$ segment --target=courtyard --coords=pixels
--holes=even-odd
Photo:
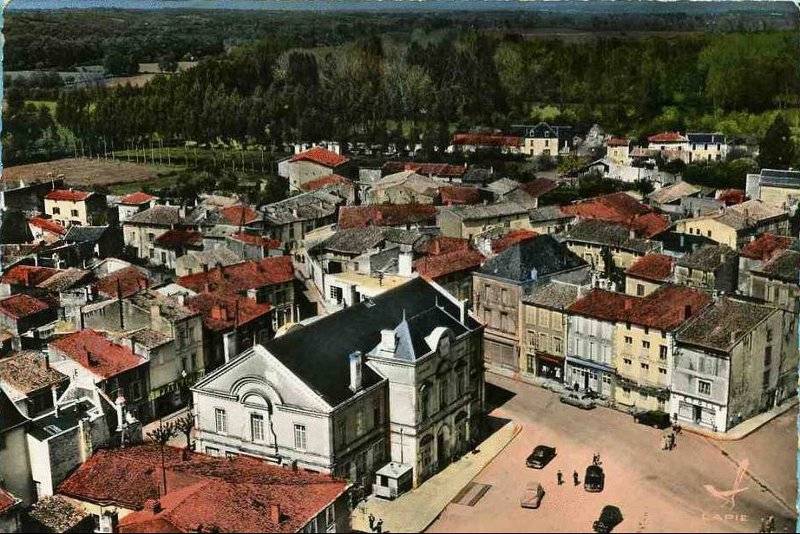
[[[794,532],[796,484],[797,408],[790,410],[739,441],[717,441],[684,431],[678,436],[675,450],[660,450],[661,431],[633,423],[631,416],[604,407],[586,411],[562,404],[553,392],[487,373],[487,398],[492,405],[492,417],[513,420],[522,430],[472,481],[480,490],[478,499],[454,499],[428,528],[429,532],[459,532],[590,531],[605,504],[619,507],[624,518],[614,532],[758,532],[762,517],[775,516],[775,532]],[[600,493],[587,493],[583,488],[584,471],[598,452],[605,472],[605,489]],[[525,468],[525,459],[539,443],[556,447],[558,455],[542,470]],[[539,509],[522,509],[518,501],[528,481],[539,481],[546,493]],[[557,470],[563,472],[564,485],[557,485]],[[581,484],[573,485],[573,470],[577,472]]]

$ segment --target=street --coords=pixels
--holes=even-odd
[[[510,419],[523,426],[521,433],[472,481],[492,486],[474,506],[450,503],[427,531],[432,532],[544,531],[589,532],[605,504],[620,507],[623,519],[614,532],[758,532],[762,517],[775,516],[776,532],[794,531],[796,483],[796,407],[738,442],[715,441],[684,431],[677,438],[677,446],[672,452],[660,449],[661,431],[633,423],[630,416],[604,407],[586,411],[560,403],[556,393],[487,373],[487,400],[495,405],[492,416]],[[599,453],[606,478],[602,493],[586,493],[582,484],[585,470],[595,453]],[[525,459],[539,443],[556,447],[558,455],[542,470],[525,468]],[[545,494],[539,509],[522,509],[519,502],[525,483],[538,480],[544,486]],[[563,471],[564,485],[557,485],[557,470]],[[573,486],[573,471],[577,471],[581,485]],[[737,485],[737,471],[743,471]]]

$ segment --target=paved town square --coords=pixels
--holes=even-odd
[[[762,517],[773,515],[776,519],[776,532],[793,531],[794,518],[790,507],[796,493],[794,458],[784,452],[796,443],[796,409],[791,410],[743,439],[731,442],[714,441],[685,431],[678,436],[676,449],[669,451],[660,450],[660,431],[632,423],[631,416],[604,408],[585,411],[560,403],[557,395],[544,389],[493,375],[487,375],[487,397],[501,397],[506,401],[491,413],[496,417],[513,419],[522,426],[522,432],[472,481],[492,486],[474,506],[450,503],[427,532],[464,532],[589,531],[605,504],[620,507],[624,519],[615,532],[756,532]],[[584,471],[598,452],[606,475],[605,488],[601,493],[587,493],[582,486]],[[557,456],[542,470],[525,468],[525,459],[539,443],[557,447]],[[523,509],[518,505],[525,483],[536,480],[542,484],[546,492],[539,509]],[[749,468],[731,505],[728,501],[712,496],[705,487],[710,486],[722,492],[733,489],[738,467],[749,461]],[[556,479],[558,469],[564,473],[564,484],[559,486]],[[573,486],[573,470],[578,472],[581,485]]]

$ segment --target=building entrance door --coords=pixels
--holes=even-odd
[[[699,423],[701,421],[702,415],[702,407],[700,406],[695,405],[694,407],[693,405],[693,418],[695,423]]]

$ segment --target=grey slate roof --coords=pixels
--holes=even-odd
[[[532,222],[540,222],[560,220],[569,220],[574,218],[574,216],[563,212],[559,206],[555,205],[547,206],[534,209],[529,212],[529,217]]]
[[[461,206],[443,208],[442,211],[449,211],[455,214],[463,221],[474,220],[478,220],[497,217],[526,214],[528,210],[525,206],[512,202],[504,202],[485,205]]]
[[[292,222],[323,218],[335,214],[337,206],[344,203],[345,199],[335,193],[335,188],[322,188],[318,190],[290,197],[281,201],[263,206],[260,209],[266,222],[276,225],[288,224]]]
[[[360,254],[378,246],[385,241],[384,229],[380,227],[369,227],[344,229],[338,231],[312,248],[312,253],[316,253],[324,251],[331,251],[349,254]]]
[[[677,340],[679,344],[686,343],[708,348],[719,351],[727,352],[745,335],[771,314],[776,312],[776,309],[747,302],[722,297],[689,320],[677,333]]]
[[[86,242],[93,243],[99,241],[108,229],[108,226],[76,226],[72,225],[63,239],[68,242]]]
[[[718,143],[725,144],[727,140],[726,136],[724,134],[717,132],[713,133],[687,133],[687,137],[690,143],[701,144],[714,144]]]
[[[723,263],[723,255],[725,260],[737,253],[725,244],[709,244],[701,247],[695,251],[685,255],[677,260],[677,266],[708,271],[715,269]]]
[[[407,283],[366,301],[324,317],[308,325],[274,339],[265,344],[265,348],[333,407],[355,396],[349,388],[349,355],[355,351],[367,354],[380,343],[382,329],[395,329],[403,323],[404,316],[407,323],[408,333],[403,342],[411,345],[405,349],[417,354],[424,349],[424,337],[430,334],[433,328],[440,326],[450,326],[456,330],[456,335],[479,328],[480,324],[468,316],[466,325],[462,325],[455,319],[459,317],[459,307],[422,278],[415,278]],[[383,379],[368,365],[364,365],[362,378],[363,388],[369,388]]]
[[[549,235],[540,235],[531,239],[516,244],[487,261],[477,272],[517,282],[526,282],[532,280],[532,271],[535,270],[537,279],[560,272],[573,269],[585,265],[585,262],[561,243]]]
[[[629,229],[621,225],[595,219],[586,219],[575,224],[565,233],[565,239],[569,241],[575,241],[620,248],[644,254],[651,251],[656,251],[660,248],[656,243],[637,237],[631,237]]]
[[[800,171],[792,170],[762,169],[760,184],[762,186],[769,186],[789,188],[800,188]]]
[[[152,289],[137,292],[128,299],[132,304],[150,314],[151,306],[158,306],[161,314],[165,318],[169,320],[178,321],[199,314],[185,306],[180,305],[177,298],[168,297]]]
[[[183,224],[186,222],[180,213],[180,208],[176,206],[157,205],[147,209],[132,216],[125,220],[122,224],[131,223],[136,224],[170,226],[174,224]]]
[[[526,294],[522,296],[522,301],[528,304],[559,310],[563,310],[572,305],[578,299],[579,291],[579,286],[558,281],[548,281],[547,283],[536,285]]]

